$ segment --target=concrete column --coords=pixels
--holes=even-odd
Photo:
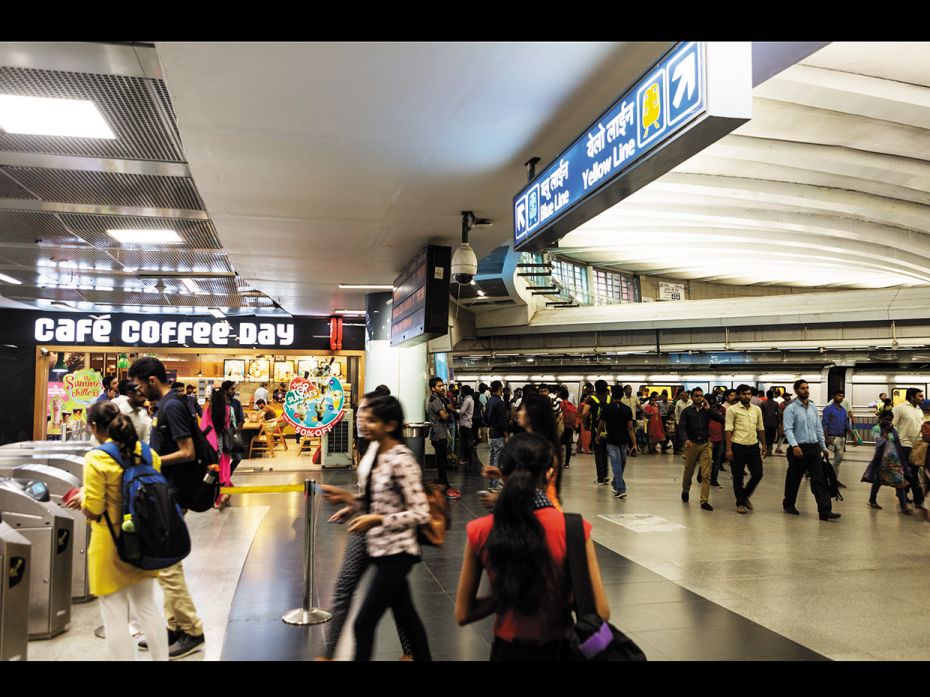
[[[428,376],[427,344],[423,343],[412,347],[390,347],[390,341],[391,293],[374,293],[366,295],[366,321],[368,329],[366,336],[366,366],[364,392],[370,392],[380,384],[385,384],[400,401],[407,421],[414,422],[425,420],[425,403],[427,392]]]

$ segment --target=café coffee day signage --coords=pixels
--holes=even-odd
[[[751,115],[751,45],[747,42],[679,42],[648,70],[513,199],[514,246],[517,251],[541,250],[746,122]]]

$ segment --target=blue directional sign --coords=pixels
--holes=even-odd
[[[678,44],[618,99],[577,139],[514,197],[514,236],[516,249],[526,247],[530,240],[538,240],[542,233],[594,194],[642,161],[653,151],[660,148],[707,110],[705,47],[702,42],[683,42]]]

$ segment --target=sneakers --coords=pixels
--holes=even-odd
[[[840,488],[847,488],[847,486],[843,483],[838,480],[837,481],[837,487]]]
[[[167,629],[168,642],[169,648],[176,642],[177,642],[183,632],[176,630]],[[148,643],[144,640],[139,641],[137,645],[140,650],[145,651],[149,651]]]
[[[723,489],[723,485],[722,485],[718,482],[711,482],[711,486],[718,489]]]
[[[744,503],[745,507],[749,510],[754,510],[754,509],[749,499],[747,498]]]
[[[820,514],[820,520],[825,521],[830,521],[838,519],[842,516],[838,513],[828,512],[830,513]]]
[[[868,506],[873,509],[880,510],[882,510],[882,508],[877,502],[873,501],[868,501]]]
[[[681,501],[687,503],[689,500],[689,492],[685,491],[684,490],[681,494]]]
[[[624,490],[624,492],[614,492],[614,497],[620,499],[625,499],[627,498],[627,494]]]
[[[169,660],[182,658],[196,652],[205,642],[204,635],[194,636],[181,632],[179,638],[169,646]]]
[[[701,503],[701,509],[704,510],[708,511],[712,511],[714,510],[712,506],[707,502],[706,501]]]
[[[610,483],[606,480],[601,481],[596,479],[592,481],[594,482],[593,483],[599,486],[606,486]]]
[[[783,508],[784,512],[789,514],[796,515],[800,515],[799,511],[798,510],[795,506],[783,506]]]
[[[449,487],[445,493],[446,498],[452,500],[456,500],[461,499],[461,493],[453,488]]]
[[[741,505],[737,507],[737,512],[741,514],[745,514],[748,512],[746,507],[742,505]]]

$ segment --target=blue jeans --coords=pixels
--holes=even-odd
[[[498,438],[490,438],[490,457],[489,466],[494,467],[499,467],[499,456],[504,446],[504,437],[500,437]],[[495,479],[489,479],[489,486],[496,486],[499,480]]]
[[[622,493],[626,493],[626,486],[623,477],[623,471],[625,467],[628,445],[617,445],[607,444],[607,452],[610,462],[613,475],[612,487],[615,492]]]

